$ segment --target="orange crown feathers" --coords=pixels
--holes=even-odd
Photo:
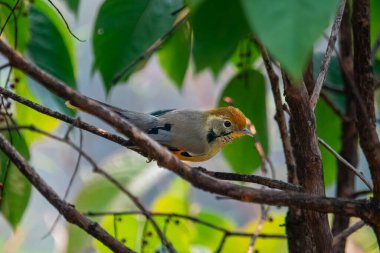
[[[220,116],[224,116],[228,118],[233,122],[235,123],[237,127],[241,129],[245,128],[248,122],[248,121],[244,114],[238,109],[234,107],[230,106],[226,107],[211,110],[210,113],[212,115]]]

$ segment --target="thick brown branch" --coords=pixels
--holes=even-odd
[[[363,113],[361,106],[357,106],[358,113],[357,116],[358,117],[357,126],[359,132],[360,144],[367,159],[374,185],[374,198],[380,201],[380,142],[376,130],[376,123],[374,101],[374,83],[372,66],[370,44],[369,0],[355,0],[353,6],[353,15],[352,19],[354,35],[354,67],[355,79],[361,99],[364,101],[365,110],[366,114]]]
[[[42,195],[64,216],[67,221],[78,226],[79,227],[96,238],[112,250],[116,252],[134,252],[115,239],[96,223],[90,220],[77,211],[74,207],[60,198],[57,194],[36,172],[18,152],[13,147],[4,137],[4,136],[0,134],[0,149],[7,155],[20,171]]]
[[[289,106],[291,115],[291,128],[293,149],[296,162],[297,174],[300,185],[303,186],[305,192],[322,196],[325,196],[325,190],[323,176],[322,162],[316,133],[315,116],[311,105],[308,98],[309,98],[306,88],[303,84],[293,84],[286,88],[286,100]],[[305,214],[304,224],[308,227],[304,230],[306,231],[304,246],[308,245],[311,248],[315,248],[317,252],[331,252],[332,237],[329,226],[327,216],[319,213],[307,211]]]

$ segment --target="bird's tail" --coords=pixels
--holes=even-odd
[[[102,105],[113,111],[118,114],[122,117],[128,120],[141,130],[146,132],[147,131],[152,128],[156,126],[157,118],[156,116],[147,114],[123,109],[107,104],[91,98],[87,98]],[[79,106],[71,101],[66,101],[65,104],[68,107],[76,110],[80,110],[85,112],[89,112],[84,108]]]
[[[125,110],[108,104],[97,100],[92,98],[86,97],[86,98],[96,102],[116,112],[121,112],[125,111]],[[86,112],[88,111],[84,108],[81,108],[80,106],[73,102],[69,100],[65,102],[65,105],[69,108],[76,110],[78,110]]]

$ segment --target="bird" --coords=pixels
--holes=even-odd
[[[235,139],[245,136],[254,136],[248,127],[250,121],[238,108],[231,106],[224,107],[208,110],[180,109],[172,109],[160,110],[149,113],[144,113],[127,110],[116,107],[93,99],[130,122],[150,137],[165,147],[181,160],[195,162],[200,162],[208,160],[215,156],[226,144],[230,143]],[[71,108],[86,111],[67,100],[66,105]],[[140,148],[131,143],[127,147],[138,152]]]

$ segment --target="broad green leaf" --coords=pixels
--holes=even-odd
[[[191,46],[191,33],[189,25],[184,23],[175,34],[165,42],[162,49],[158,53],[161,66],[172,81],[173,80],[177,87],[181,89],[183,82],[189,63],[190,54]]]
[[[182,0],[132,0],[128,1],[122,0],[106,0],[100,8],[96,21],[95,28],[93,34],[93,45],[95,58],[94,67],[99,70],[104,82],[106,90],[109,91],[112,87],[112,79],[140,56],[154,43],[167,32],[171,29],[176,17],[171,14],[182,6]]]
[[[89,179],[79,193],[75,201],[75,205],[79,210],[84,211],[100,212],[105,211],[115,210],[119,211],[124,210],[131,210],[133,206],[126,196],[110,182],[106,179],[97,174],[93,174]],[[130,182],[142,172],[147,165],[143,159],[136,160],[133,156],[126,155],[124,149],[122,152],[109,158],[102,166],[109,173],[126,187],[128,186]],[[69,238],[66,252],[70,253],[83,252],[93,247],[92,243],[93,241],[91,237],[75,226],[69,226]],[[107,217],[99,217],[101,218],[89,217],[93,220],[100,222],[101,225],[107,225],[108,220]],[[142,195],[145,187],[139,186],[139,192],[133,188],[133,191],[137,196]],[[114,230],[113,229],[107,231],[112,234]],[[135,230],[131,232],[137,232]]]
[[[16,48],[20,52],[24,52],[29,38],[29,18],[27,14],[28,10],[27,6],[25,5],[23,1],[13,0],[7,0],[1,1],[0,10],[0,25],[2,28],[11,12],[11,10],[18,1],[18,5],[20,8],[15,10],[14,15],[11,15],[9,20],[4,29],[5,36],[10,45]],[[17,35],[15,34],[16,30],[17,25]],[[17,24],[15,21],[15,15],[16,17]]]
[[[78,13],[78,12],[80,4],[80,0],[65,0],[66,5],[67,5],[71,12],[72,11],[76,16]]]
[[[0,210],[4,217],[9,223],[13,229],[16,229],[21,220],[29,202],[31,191],[31,184],[12,162],[8,168],[8,157],[4,153],[0,151],[0,169],[1,183],[5,186],[2,190],[2,198],[0,204]],[[29,159],[29,152],[28,147],[22,135],[15,132],[2,132],[16,149],[25,159]],[[5,174],[7,175],[5,179]]]
[[[336,56],[333,56],[331,59],[328,71],[326,77],[323,91],[332,102],[335,106],[337,108],[344,114],[346,113],[346,104],[347,100],[344,91],[344,82],[342,76],[340,67],[339,62]],[[323,57],[323,53],[318,53],[313,56],[313,70],[315,79],[317,78],[322,61]],[[329,89],[329,87],[332,88],[333,89]]]
[[[21,125],[34,125],[45,131],[50,132],[54,131],[58,127],[59,123],[57,119],[48,116],[38,112],[22,104],[15,102],[15,111],[14,116],[16,121]],[[15,84],[15,90],[17,94],[36,103],[40,103],[40,101],[33,96],[30,90],[30,85],[27,83],[25,74],[15,69],[13,72],[14,77],[20,81]],[[45,136],[38,133],[31,131],[23,131],[23,135],[28,145],[29,145],[34,141]],[[43,122],[43,124],[40,123]]]
[[[294,79],[299,79],[302,75],[303,71],[306,66],[307,61],[311,54],[314,43],[322,36],[324,31],[327,27],[336,11],[338,0],[323,0],[319,1],[311,0],[283,0],[274,2],[265,0],[240,0],[243,4],[246,16],[252,30],[258,37],[269,51],[282,65]]]
[[[27,50],[28,55],[35,64],[66,84],[75,89],[76,88],[74,50],[72,38],[60,17],[56,13],[49,4],[41,0],[36,0],[30,9],[29,18],[30,16],[30,39],[28,43]],[[36,97],[42,101],[53,98],[57,101],[56,104],[60,105],[60,110],[66,113],[73,115],[74,111],[66,107],[63,100],[45,91],[46,90],[41,88],[36,91]]]
[[[206,68],[211,68],[214,74],[218,74],[227,61],[230,59],[239,42],[249,34],[249,28],[244,17],[243,11],[239,1],[221,0],[208,0],[199,5],[191,14],[191,22],[194,32],[194,38],[193,53],[195,65],[198,72]]]
[[[329,106],[324,100],[320,100],[317,105],[315,114],[317,119],[317,135],[330,145],[334,150],[339,151],[341,148],[341,140],[340,142],[341,134],[341,120]],[[321,146],[321,152],[324,171],[324,175],[325,183],[326,187],[331,186],[334,182],[336,178],[337,172],[337,161],[335,157],[331,153]]]
[[[255,127],[260,141],[266,154],[268,153],[269,147],[267,124],[265,81],[261,73],[253,70],[249,70],[238,74],[228,83],[221,96],[219,102],[219,106],[226,106],[226,103],[222,101],[224,97],[228,97],[232,98],[234,105],[238,108],[251,120]],[[233,171],[241,173],[251,173],[261,165],[261,159],[254,146],[253,139],[248,137],[242,137],[227,145],[223,148],[222,153],[230,165]]]

